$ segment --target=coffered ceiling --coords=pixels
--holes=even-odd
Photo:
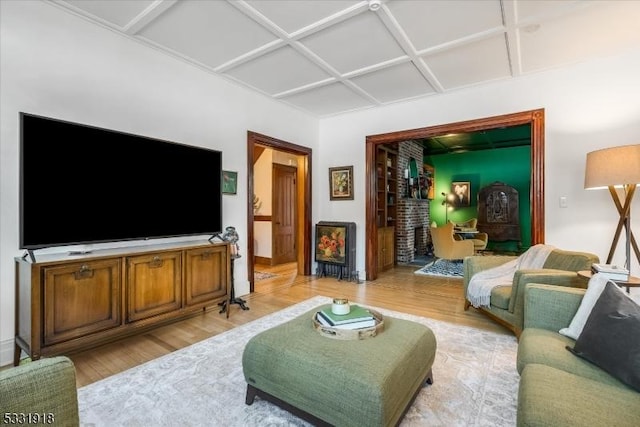
[[[488,150],[523,146],[527,146],[531,145],[531,124],[526,124],[507,127],[501,127],[467,133],[450,134],[427,138],[412,140],[423,146],[425,155],[435,155],[455,153],[462,153],[471,151]]]
[[[278,100],[319,116],[325,116],[428,96],[434,96],[467,87],[519,76],[611,54],[640,45],[640,1],[502,0],[372,0],[364,1],[342,0],[53,0],[53,4],[146,45]]]

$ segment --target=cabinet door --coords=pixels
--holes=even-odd
[[[43,292],[44,346],[76,338],[119,326],[121,322],[121,265],[120,258],[44,267],[43,271],[44,275]]]
[[[200,303],[212,302],[216,302],[219,298],[227,295],[228,283],[227,267],[228,261],[228,252],[226,246],[215,246],[217,247],[192,249],[186,251],[185,262],[185,304],[188,306]]]
[[[129,257],[127,259],[127,321],[131,322],[181,309],[182,296],[181,291],[181,251],[175,251]]]
[[[377,245],[378,243],[377,255],[378,271],[380,272],[384,270],[385,256],[385,242],[384,237],[386,228],[381,226],[378,230],[378,238]]]
[[[395,232],[393,227],[388,227],[385,229],[384,240],[384,245],[385,249],[384,258],[384,269],[393,268],[395,261]]]
[[[382,271],[392,267],[395,262],[395,232],[394,227],[384,227],[378,229],[378,270]]]

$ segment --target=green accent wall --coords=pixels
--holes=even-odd
[[[517,147],[430,156],[425,156],[424,163],[431,165],[435,168],[435,199],[430,202],[430,221],[441,225],[445,223],[445,208],[442,204],[444,197],[441,193],[451,193],[451,183],[458,181],[469,181],[471,185],[471,203],[469,207],[450,208],[446,219],[456,222],[462,222],[470,218],[477,217],[477,199],[478,191],[483,187],[497,181],[503,182],[516,188],[519,194],[519,215],[522,237],[522,249],[526,249],[531,246],[531,210],[529,193],[530,189],[531,165],[531,154],[530,145]],[[490,242],[488,248],[504,250],[517,250],[517,242]]]

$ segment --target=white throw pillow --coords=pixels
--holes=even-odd
[[[587,320],[596,302],[604,289],[606,284],[610,280],[600,274],[595,274],[590,278],[586,292],[576,313],[570,324],[567,328],[563,328],[559,330],[560,334],[571,338],[577,340],[582,331]]]

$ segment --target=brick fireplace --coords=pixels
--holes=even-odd
[[[396,259],[398,263],[409,263],[413,261],[416,255],[425,255],[430,239],[429,231],[430,217],[430,199],[417,199],[407,198],[407,182],[403,179],[398,179],[398,194],[403,196],[398,198],[396,231]],[[423,148],[417,143],[408,141],[398,144],[398,166],[397,177],[404,177],[404,170],[408,168],[409,158],[415,158],[420,169],[423,162]]]

